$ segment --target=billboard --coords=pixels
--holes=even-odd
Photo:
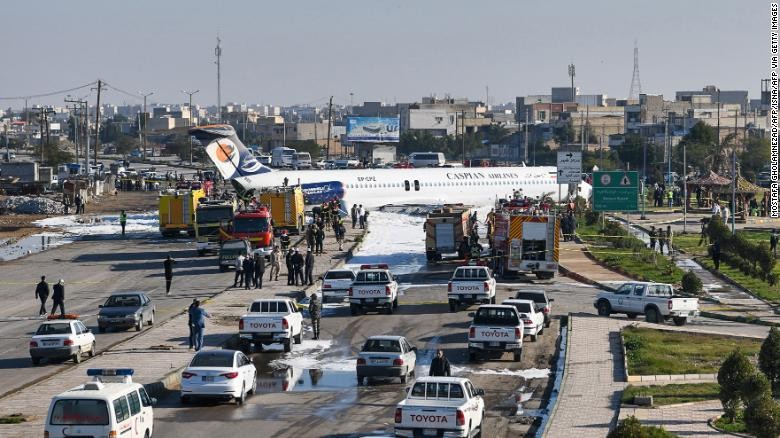
[[[399,138],[400,134],[398,117],[348,117],[347,120],[346,132],[347,140],[351,142],[399,142]]]

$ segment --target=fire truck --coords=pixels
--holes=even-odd
[[[199,256],[203,256],[207,251],[217,251],[221,240],[219,230],[227,227],[232,220],[236,209],[235,201],[210,200],[200,202],[196,209],[196,219],[195,223],[196,245],[197,252]]]
[[[300,186],[284,186],[265,189],[259,194],[258,198],[259,204],[269,206],[273,221],[274,227],[276,232],[286,229],[290,235],[297,235],[304,230],[305,224],[305,208],[303,192]]]
[[[501,275],[506,276],[519,273],[534,273],[538,279],[552,279],[558,269],[559,251],[560,220],[551,214],[535,215],[524,209],[508,207],[502,207],[496,210],[493,247],[494,255],[494,271]]]
[[[203,189],[187,189],[176,190],[168,189],[160,192],[159,197],[159,229],[163,237],[173,237],[177,235],[182,231],[186,232],[191,236],[195,236],[195,212],[201,199],[206,198],[207,194]]]
[[[427,216],[424,228],[426,235],[426,257],[429,262],[442,260],[442,255],[444,254],[457,252],[463,238],[469,236],[469,218],[471,214],[471,209],[461,204],[446,204],[442,208],[431,211]]]
[[[220,231],[222,241],[238,239],[248,239],[255,253],[259,253],[265,257],[268,257],[272,251],[274,242],[274,237],[270,211],[267,207],[261,206],[256,208],[248,210],[240,210],[236,211],[233,217],[232,222],[227,228]]]

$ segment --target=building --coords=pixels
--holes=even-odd
[[[381,102],[364,102],[363,105],[350,107],[350,115],[360,117],[399,117],[399,105],[385,105]]]
[[[551,103],[556,103],[573,102],[580,93],[579,87],[574,87],[574,96],[572,96],[572,87],[569,86],[565,87],[551,87]]]
[[[718,88],[712,85],[704,87],[701,91],[676,91],[676,101],[691,101],[694,96],[699,96],[703,95],[710,96],[712,103],[731,104],[739,105],[741,111],[745,112],[749,109],[748,91],[744,90],[722,90],[718,91]]]

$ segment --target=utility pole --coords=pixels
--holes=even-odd
[[[736,185],[737,181],[736,164],[736,151],[732,149],[732,191],[731,226],[731,231],[733,236],[735,233],[735,227],[736,205]]]
[[[73,103],[73,113],[72,115],[73,119],[74,141],[76,148],[75,154],[76,162],[78,162],[80,142],[80,137],[79,133],[80,129],[80,120],[76,104],[82,102],[78,100],[73,100],[69,99],[70,95],[67,95],[64,101],[67,103]]]
[[[525,122],[524,129],[525,133],[524,138],[525,147],[524,148],[524,163],[528,163],[528,127],[529,119],[528,112],[526,109],[525,114]]]
[[[215,64],[217,65],[217,98],[218,114],[218,118],[217,122],[222,124],[222,118],[221,95],[221,60],[222,50],[220,45],[221,41],[219,37],[217,37],[217,45],[215,49],[216,60]]]
[[[672,184],[671,169],[672,154],[671,147],[671,143],[668,136],[668,119],[669,113],[667,109],[665,120],[664,141],[664,145],[665,151],[668,151],[668,170],[667,183],[671,185]]]
[[[181,90],[181,92],[189,96],[189,102],[188,107],[189,113],[188,122],[188,126],[192,127],[192,96],[200,91],[198,90],[193,91]],[[194,164],[193,163],[193,146],[192,137],[190,134],[190,149],[189,153],[190,157],[190,165]],[[245,128],[244,131],[245,134]]]
[[[720,144],[720,105],[720,90],[721,89],[717,88],[717,126],[716,147]],[[720,169],[715,169],[716,172],[720,172],[722,170]],[[716,150],[720,150],[718,149],[716,148]]]
[[[568,75],[570,76],[571,82],[571,102],[576,102],[575,95],[574,81],[575,75],[575,66],[572,62],[568,67]]]
[[[683,235],[686,231],[687,215],[687,206],[688,202],[687,191],[687,165],[686,146],[683,141]]]
[[[8,139],[8,124],[4,124],[4,135],[6,151],[5,161],[10,163],[9,137]]]
[[[154,92],[144,93],[140,91],[138,92],[143,98],[143,107],[142,116],[139,120],[139,136],[141,136],[141,132],[143,132],[142,141],[142,148],[143,152],[142,155],[144,160],[146,160],[147,143],[146,139],[147,133],[147,97],[148,97],[154,94]],[[143,119],[143,127],[141,130],[140,120]]]
[[[333,96],[330,96],[329,102],[328,113],[328,125],[327,134],[328,136],[326,146],[326,160],[330,158],[330,150],[331,134],[332,112],[332,106]]]
[[[83,137],[85,140],[84,161],[84,165],[85,173],[89,166],[88,164],[89,158],[90,145],[89,124],[89,113],[88,100],[82,101],[84,108],[84,116]]]
[[[462,151],[462,158],[464,166],[465,166],[466,162],[466,158],[465,137],[465,112],[463,109],[461,112],[461,129]]]
[[[101,92],[103,88],[102,82],[99,78],[96,89],[97,93],[96,106],[95,125],[95,139],[94,156],[94,165],[97,165],[97,158],[100,141],[99,137],[100,123],[100,116],[101,112],[100,105],[100,100]]]

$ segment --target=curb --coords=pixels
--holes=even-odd
[[[549,414],[543,428],[536,431],[535,436],[541,438],[546,437],[553,419],[557,412],[558,405],[567,374],[566,362],[568,358],[572,327],[572,315],[570,312],[567,317],[566,336],[566,343],[562,358],[558,357],[561,362],[560,373],[556,373],[552,391],[556,393],[552,407],[548,405],[545,409]],[[559,382],[557,390],[555,387],[555,382]],[[560,352],[560,347],[558,347],[558,351]]]
[[[704,382],[717,382],[717,374],[685,374],[663,375],[629,375],[626,373],[628,383],[647,382],[677,382],[696,381],[697,383]]]
[[[712,270],[704,266],[704,265],[701,261],[701,257],[692,257],[691,259],[698,263],[701,267],[709,272],[716,277],[720,279],[742,291],[748,294],[754,298],[764,303],[768,306],[775,310],[776,305],[757,295],[751,290],[742,285],[731,278],[724,274],[719,271]]]
[[[762,326],[775,327],[780,327],[780,324],[766,321],[762,320],[758,318],[753,319],[749,319],[745,317],[737,316],[731,316],[713,312],[704,311],[700,311],[700,316],[715,319],[727,321],[758,325]]]
[[[744,438],[754,438],[754,436],[741,433],[733,432],[729,432],[721,429],[716,426],[715,422],[723,416],[721,415],[708,419],[707,423],[709,427],[719,432],[719,433]]]

